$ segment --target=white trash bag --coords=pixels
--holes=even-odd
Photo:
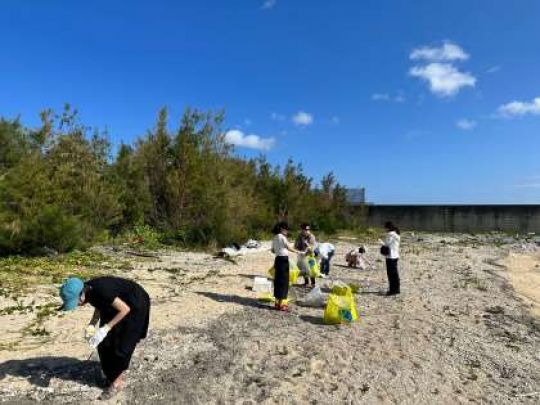
[[[305,297],[302,303],[306,306],[315,307],[323,307],[326,305],[327,297],[326,295],[322,293],[320,286],[317,286],[311,290]]]
[[[262,293],[268,293],[272,292],[273,284],[271,280],[269,280],[265,277],[255,277],[252,289],[252,291]]]

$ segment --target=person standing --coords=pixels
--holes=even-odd
[[[315,235],[311,233],[311,229],[310,225],[306,223],[302,223],[300,233],[296,239],[294,247],[298,250],[302,252],[298,254],[297,261],[297,265],[304,279],[304,286],[307,287],[311,286],[312,288],[315,287],[315,278],[311,276],[311,272],[310,267],[307,261],[306,252],[310,252],[314,253],[317,246]]]
[[[275,273],[274,278],[274,286],[275,308],[281,311],[288,311],[288,306],[286,302],[288,296],[289,282],[289,252],[300,254],[300,252],[294,248],[294,246],[288,242],[287,238],[289,227],[287,222],[280,222],[273,228],[274,237],[272,243],[272,251],[275,255],[274,266]]]
[[[391,222],[386,222],[384,226],[387,232],[381,251],[386,257],[386,266],[389,285],[389,289],[386,295],[389,296],[400,294],[400,281],[398,269],[398,263],[400,256],[400,229]]]
[[[76,277],[68,278],[60,288],[60,295],[63,302],[62,310],[71,311],[88,303],[95,309],[86,331],[90,346],[98,351],[103,372],[108,381],[109,385],[102,395],[100,399],[109,399],[125,387],[125,372],[128,368],[135,348],[139,341],[147,336],[149,324],[150,304],[150,299],[147,293],[140,285],[133,281],[116,277],[106,276],[92,279],[86,282]],[[99,319],[99,328],[95,327]]]
[[[330,264],[331,260],[334,255],[335,251],[335,246],[330,243],[321,243],[318,247],[319,253],[321,257],[321,276],[326,279],[329,275],[330,269]]]

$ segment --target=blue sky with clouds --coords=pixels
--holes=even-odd
[[[229,141],[237,144],[237,154],[251,157],[263,152],[275,163],[284,163],[289,156],[302,163],[309,175],[317,179],[330,169],[348,186],[366,186],[369,200],[379,203],[540,203],[540,0],[476,0],[348,0],[334,1],[312,0],[117,1],[3,0],[0,5],[1,14],[0,35],[0,114],[6,117],[21,115],[25,122],[36,124],[38,111],[46,107],[60,109],[65,101],[78,107],[85,123],[108,129],[113,142],[131,142],[153,125],[159,106],[168,106],[175,121],[186,106],[226,110]]]

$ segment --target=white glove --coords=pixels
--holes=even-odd
[[[95,326],[90,324],[90,325],[87,326],[84,332],[84,336],[86,340],[88,340],[95,334],[96,330]]]
[[[95,333],[89,340],[89,345],[94,349],[96,349],[100,343],[104,340],[110,330],[110,329],[107,325],[103,325],[105,326],[99,328]]]

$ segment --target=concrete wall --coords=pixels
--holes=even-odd
[[[366,221],[368,226],[377,227],[382,227],[385,221],[391,220],[400,228],[406,230],[456,232],[480,232],[493,231],[516,232],[533,232],[540,233],[540,205],[368,205]]]

